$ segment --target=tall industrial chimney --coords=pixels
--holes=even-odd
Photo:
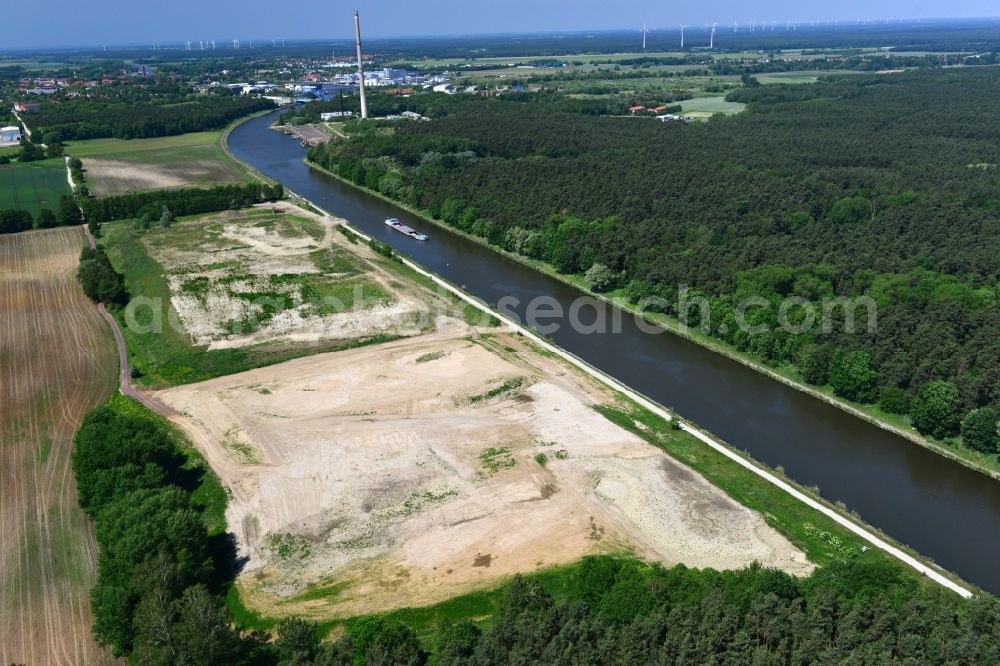
[[[368,118],[367,102],[366,100],[364,75],[361,36],[360,27],[359,12],[355,10],[354,15],[356,39],[356,44],[358,68],[359,88],[361,111],[361,117],[364,119]]]

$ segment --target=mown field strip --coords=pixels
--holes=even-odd
[[[0,663],[53,664],[111,664],[111,658],[92,641],[90,632],[89,591],[96,565],[96,548],[90,522],[78,507],[70,464],[73,435],[85,412],[105,398],[114,386],[114,350],[98,313],[76,284],[74,273],[83,238],[80,228],[21,233],[0,238],[0,309],[5,315],[0,326],[0,513],[0,629]]]
[[[973,592],[934,569],[838,512],[808,496],[770,472],[737,453],[729,447],[696,428],[682,422],[681,428],[713,449],[832,520],[935,582],[965,598],[972,598]],[[651,412],[667,420],[672,420],[673,416],[663,407],[595,368],[576,356],[552,344],[528,329],[405,257],[399,255],[400,260],[407,266],[469,304],[497,318],[542,348],[558,356],[607,386],[619,392]],[[353,226],[347,225],[357,235],[368,242],[371,238]],[[323,208],[301,197],[297,197],[317,209]]]

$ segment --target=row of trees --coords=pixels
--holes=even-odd
[[[557,112],[501,99],[471,103],[434,122],[402,125],[393,136],[374,136],[312,148],[310,158],[330,170],[512,251],[549,262],[561,273],[582,274],[598,265],[599,289],[619,289],[635,302],[653,294],[668,302],[663,311],[682,318],[675,305],[682,284],[710,303],[709,316],[688,321],[769,364],[794,366],[807,382],[830,386],[843,397],[910,415],[923,433],[957,435],[962,418],[976,409],[1000,406],[1000,223],[1000,198],[996,193],[996,170],[1000,160],[1000,121],[981,114],[983,99],[1000,99],[1000,73],[990,68],[913,72],[890,77],[832,77],[814,86],[749,86],[730,97],[749,104],[749,113],[690,125],[614,120]],[[870,297],[877,305],[877,327],[845,331],[843,311],[797,334],[775,326],[779,303],[790,296],[817,303],[828,298]],[[914,413],[912,406],[924,387],[937,380],[952,384],[960,396],[941,429]],[[747,332],[731,324],[738,304],[748,295],[765,299],[770,306],[749,312],[748,319],[768,325],[765,332]]]
[[[281,664],[422,664],[455,665],[542,664],[818,664],[875,663],[966,664],[992,663],[1000,657],[1000,605],[995,598],[980,598],[964,604],[948,593],[920,589],[902,579],[894,566],[869,562],[835,565],[802,581],[777,571],[753,567],[733,572],[698,571],[679,566],[670,569],[606,557],[585,558],[565,586],[570,592],[558,600],[537,581],[518,577],[508,586],[486,626],[466,620],[436,628],[432,654],[424,650],[408,627],[373,617],[353,624],[349,635],[334,644],[320,645],[310,624],[295,620],[281,623],[275,647]]]
[[[274,107],[274,103],[263,98],[205,95],[177,101],[173,98],[149,98],[139,105],[132,100],[57,99],[45,102],[40,110],[32,115],[32,124],[36,134],[58,133],[62,140],[80,140],[112,137],[124,139],[161,137],[200,131],[221,129],[237,118]]]
[[[62,195],[59,201],[58,214],[47,208],[41,209],[37,215],[33,217],[30,212],[22,209],[14,209],[0,210],[0,234],[15,233],[32,229],[41,229],[80,224],[82,220],[79,209],[73,197],[68,195]]]
[[[125,195],[95,199],[82,199],[81,204],[87,220],[99,222],[133,218],[161,219],[165,207],[172,212],[171,217],[245,208],[266,201],[276,201],[284,197],[284,188],[280,183],[272,185],[255,181],[238,185],[224,185],[207,188],[192,188],[131,193]]]
[[[92,593],[95,638],[141,664],[388,665],[392,664],[767,663],[897,663],[958,664],[996,663],[1000,658],[1000,602],[986,595],[967,602],[947,591],[928,587],[891,562],[874,553],[827,565],[803,580],[755,565],[739,571],[692,570],[680,565],[670,568],[606,556],[585,558],[557,586],[557,598],[536,579],[516,577],[506,588],[485,625],[461,618],[432,627],[430,639],[420,642],[410,626],[375,616],[351,622],[348,634],[334,643],[321,644],[316,626],[293,618],[277,625],[277,638],[239,631],[221,598],[234,570],[232,546],[206,532],[204,509],[191,495],[202,479],[186,467],[180,436],[164,421],[122,395],[89,413],[77,434],[72,462],[82,508],[95,519],[99,549],[98,578]]]

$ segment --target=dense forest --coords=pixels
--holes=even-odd
[[[309,158],[344,177],[409,205],[507,250],[550,262],[560,273],[601,275],[597,290],[617,290],[634,302],[651,296],[662,297],[665,311],[773,365],[795,368],[808,383],[831,386],[839,395],[899,414],[910,413],[918,429],[940,438],[959,434],[965,415],[985,407],[972,421],[986,422],[1000,402],[1000,233],[1000,121],[990,110],[1000,99],[1000,70],[979,68],[911,72],[887,76],[834,76],[812,86],[748,86],[730,94],[730,99],[748,103],[748,112],[700,124],[660,123],[571,114],[500,99],[484,100],[429,123],[402,123],[393,135],[372,134],[311,149]],[[845,332],[843,309],[830,311],[802,333],[776,328],[778,303],[791,296],[817,303],[827,298],[869,296],[877,305],[877,329]],[[748,332],[732,324],[737,306],[748,296],[764,297],[770,304],[747,311],[747,321],[771,325],[766,333]],[[676,310],[680,285],[710,302],[710,312]],[[996,453],[996,428],[965,443]]]
[[[150,98],[140,103],[131,99],[113,100],[65,99],[47,100],[39,111],[31,114],[31,125],[37,135],[55,134],[65,141],[112,137],[124,139],[160,137],[200,131],[221,129],[237,118],[274,107],[273,102],[262,98],[207,95],[175,101],[171,98]]]
[[[870,555],[831,562],[804,579],[756,566],[728,572],[659,566],[609,556],[587,558],[554,576],[517,577],[492,599],[487,617],[438,622],[421,632],[394,619],[376,616],[351,620],[346,635],[335,643],[320,643],[320,628],[293,618],[276,624],[277,638],[239,626],[223,599],[237,569],[234,551],[220,523],[226,493],[201,463],[192,464],[187,442],[166,421],[121,395],[88,414],[76,437],[72,463],[81,507],[97,521],[98,577],[92,595],[95,639],[137,664],[211,666],[222,664],[383,666],[413,664],[782,664],[885,663],[982,664],[1000,661],[1000,602],[988,595],[966,601],[946,590],[928,587],[895,562]]]

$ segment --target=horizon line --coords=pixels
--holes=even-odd
[[[607,28],[599,29],[554,30],[509,32],[445,33],[417,35],[374,35],[365,37],[363,41],[368,42],[475,38],[479,37],[532,38],[609,34],[630,34],[639,31],[629,28]],[[904,27],[906,23],[931,24],[993,22],[1000,21],[1000,15],[990,16],[960,17],[871,19],[860,25],[856,19],[844,19],[817,21],[793,21],[801,31],[819,27],[849,29],[859,29]],[[152,39],[140,42],[121,43],[93,42],[68,45],[51,45],[15,47],[0,51],[0,56],[15,53],[57,51],[71,52],[108,49],[119,50],[151,49],[153,44],[171,44],[165,50],[187,52],[186,40],[168,41]],[[342,37],[283,37],[276,41],[294,41],[299,43],[278,47],[286,49],[314,45],[348,43],[353,49],[354,41],[353,34]],[[229,52],[274,49],[269,43],[276,39],[272,37],[254,37],[236,38],[242,41],[259,41],[264,45],[257,47],[242,46],[235,50],[230,44],[233,38],[227,36],[224,40],[226,45],[212,49],[203,49]],[[681,32],[678,26],[654,26],[653,30]],[[783,29],[774,31],[760,30],[760,35],[768,32],[783,33],[788,31]],[[191,52],[204,50],[199,48],[191,48]],[[758,34],[745,31],[740,34]],[[774,21],[780,25],[787,21]],[[724,22],[725,27],[733,24]],[[199,40],[191,40],[192,45]]]

